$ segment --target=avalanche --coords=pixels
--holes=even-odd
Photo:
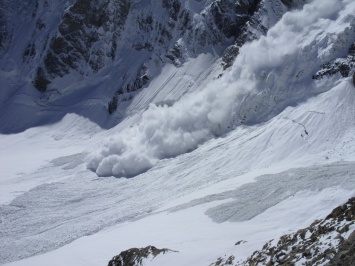
[[[127,249],[152,245],[177,251],[145,259],[145,265],[209,265],[222,257],[234,256],[237,261],[244,261],[255,251],[261,249],[266,242],[310,225],[316,219],[324,218],[333,209],[355,195],[355,88],[351,78],[337,74],[317,80],[311,79],[324,63],[347,56],[348,48],[354,43],[355,15],[355,2],[350,0],[314,0],[297,10],[289,11],[263,36],[242,46],[233,66],[218,78],[221,68],[212,48],[196,57],[188,58],[179,66],[165,64],[148,86],[135,94],[124,120],[112,128],[103,129],[91,120],[70,112],[59,121],[49,120],[41,126],[31,128],[16,134],[0,134],[0,264],[11,266],[30,265],[105,265],[114,256]],[[1,87],[17,83],[15,69],[1,68]],[[71,86],[78,95],[83,87],[92,88],[103,84],[82,82]],[[70,107],[72,102],[69,96],[64,95],[58,102],[57,109]],[[88,111],[98,116],[90,106],[90,101],[97,103],[96,99],[86,99],[81,108],[88,107]],[[38,117],[46,117],[42,112],[58,114],[55,110],[40,109]],[[13,116],[0,116],[9,125]],[[21,95],[18,104],[28,96]],[[166,100],[165,95],[170,95],[172,100]],[[202,4],[196,1],[196,10]]]
[[[266,35],[258,40],[243,46],[230,72],[225,75],[222,79],[212,82],[199,91],[187,95],[171,107],[166,105],[158,106],[151,104],[148,110],[143,113],[137,123],[119,133],[116,137],[112,137],[97,155],[92,156],[87,167],[101,176],[131,177],[145,171],[155,165],[157,161],[166,158],[170,158],[195,149],[202,143],[214,136],[223,135],[231,129],[243,123],[248,124],[258,124],[274,116],[287,106],[294,104],[317,93],[328,90],[334,86],[334,80],[328,80],[322,83],[308,82],[323,62],[330,61],[345,53],[354,40],[353,32],[355,25],[354,18],[355,4],[350,1],[314,1],[300,10],[287,13]],[[315,39],[319,45],[315,48]]]

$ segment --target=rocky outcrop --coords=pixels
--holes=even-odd
[[[107,1],[97,0],[93,1],[85,0],[78,0],[63,14],[61,22],[58,28],[58,35],[51,40],[50,47],[44,59],[43,63],[39,66],[35,77],[33,83],[36,88],[41,91],[45,91],[53,78],[66,76],[72,70],[78,71],[81,75],[85,74],[85,67],[94,72],[96,72],[104,66],[106,60],[115,59],[117,44],[117,40],[127,18],[131,4],[129,0],[119,1]]]
[[[148,67],[143,64],[138,71],[138,72],[135,78],[129,83],[124,86],[120,87],[116,92],[113,97],[109,102],[107,108],[109,113],[111,114],[117,110],[119,103],[131,100],[133,96],[132,92],[134,92],[140,89],[150,81],[150,78],[148,74]]]
[[[240,35],[242,31],[245,24],[256,11],[261,0],[245,0],[239,1],[223,0],[215,1],[211,6],[211,12],[213,16],[216,27],[226,36],[230,38],[234,37],[235,38]]]
[[[200,14],[195,14],[178,0],[161,2],[163,10],[160,16],[165,17],[165,20],[161,20],[153,13],[145,15],[139,15],[136,19],[140,34],[143,38],[134,42],[133,46],[136,51],[142,52],[147,51],[153,55],[143,65],[147,68],[142,72],[142,67],[138,70],[136,76],[131,76],[125,84],[119,87],[109,103],[108,108],[109,113],[113,113],[121,102],[131,98],[130,93],[140,89],[149,82],[151,78],[149,74],[150,65],[152,61],[159,64],[171,63],[178,67],[183,63],[186,58],[199,54],[206,46],[217,45],[226,48],[240,35],[243,30],[243,26],[248,22],[248,19],[259,7],[260,0],[256,1],[216,1],[204,8]],[[236,56],[232,46],[224,57],[226,61],[232,62]],[[191,18],[194,16],[200,18],[195,21]],[[227,54],[231,54],[231,59],[227,59]]]
[[[170,63],[178,66],[184,62],[185,58],[199,54],[206,46],[217,45],[226,50],[223,55],[223,65],[225,69],[231,66],[241,46],[246,42],[266,33],[267,29],[263,24],[260,12],[265,12],[265,3],[260,0],[217,0],[209,4],[199,0],[202,9],[200,13],[188,8],[182,0],[154,2],[154,9],[149,8],[148,3],[135,4],[132,0],[119,1],[115,0],[103,1],[76,0],[66,9],[61,17],[56,36],[49,37],[48,44],[35,73],[33,80],[33,84],[39,91],[46,92],[54,80],[60,80],[71,73],[75,73],[84,78],[98,72],[106,67],[112,67],[116,61],[135,50],[138,56],[144,53],[146,60],[136,63],[148,65]],[[127,86],[139,89],[143,86],[132,86],[137,80],[140,69],[126,69],[128,79],[121,83],[111,101],[118,99],[117,94],[121,93]],[[281,7],[286,5],[292,8],[293,0],[281,5],[285,1],[275,0],[274,8],[280,17],[287,9]],[[36,20],[37,31],[46,28],[45,22],[37,13],[39,8],[34,8],[33,15]],[[31,42],[24,52],[24,58],[33,57],[37,49]],[[43,6],[43,1],[37,0],[36,6]],[[123,39],[126,47],[120,46]],[[131,43],[131,47],[126,46]]]
[[[4,3],[1,3],[0,6],[0,25],[4,25],[0,27],[0,51],[4,50],[5,46],[6,41],[7,43],[8,35],[8,31],[6,26],[4,26],[6,22],[4,18],[5,16],[5,8]]]
[[[235,258],[232,254],[231,256],[223,258],[221,257],[218,258],[217,261],[209,265],[210,266],[227,266],[234,265],[234,262]]]
[[[279,0],[275,0],[271,3],[266,1],[258,0],[215,0],[198,14],[194,14],[192,10],[187,9],[185,5],[181,5],[182,1],[176,0],[172,1],[162,1],[162,6],[167,14],[166,24],[157,21],[155,14],[138,18],[139,24],[139,28],[143,31],[142,36],[149,34],[149,36],[161,36],[154,39],[144,39],[134,44],[135,50],[140,51],[148,50],[155,55],[159,55],[159,62],[164,63],[171,63],[178,67],[183,63],[185,59],[194,54],[199,54],[206,46],[219,46],[223,49],[221,62],[224,70],[230,67],[239,53],[239,49],[245,42],[253,40],[267,33],[268,28],[275,24],[287,10],[300,7],[304,4],[305,0],[294,0],[286,2]],[[141,88],[141,86],[132,86],[133,83],[137,83],[137,76],[131,83],[119,88],[113,97],[109,104],[111,107],[118,106],[122,98],[127,99],[126,92],[133,91]],[[192,17],[199,17],[194,21]],[[116,108],[109,108],[111,114],[111,110]],[[149,65],[148,61],[144,65]],[[180,43],[181,38],[184,42]],[[272,19],[268,18],[269,14]],[[135,89],[127,89],[127,87]]]
[[[144,261],[149,258],[152,259],[159,255],[162,255],[169,252],[177,252],[167,249],[159,249],[153,246],[148,246],[144,248],[134,248],[123,251],[118,255],[114,257],[109,261],[108,266],[140,266],[144,265]]]
[[[308,227],[300,230],[292,234],[282,236],[277,243],[271,240],[263,246],[262,250],[254,252],[245,262],[239,263],[237,265],[293,265],[300,262],[304,265],[354,265],[354,257],[355,235],[354,231],[355,219],[355,198],[351,198],[347,203],[334,209],[324,220],[317,220]]]
[[[11,40],[11,31],[13,30],[13,26],[9,21],[12,15],[16,13],[16,9],[19,7],[13,1],[9,0],[4,0],[0,1],[0,57],[4,51],[7,49],[10,44]]]
[[[224,1],[217,2],[216,6],[223,15],[216,14],[216,24],[224,31],[226,35],[234,38],[234,43],[226,48],[222,57],[222,65],[224,69],[229,68],[234,62],[239,53],[239,49],[247,42],[254,40],[267,33],[268,29],[278,21],[286,11],[293,9],[302,7],[306,2],[303,0],[278,0],[270,2],[258,0],[243,0],[239,1],[236,1],[232,7],[230,1]],[[232,11],[233,16],[229,16]]]
[[[343,77],[353,77],[354,84],[355,86],[355,77],[354,79],[355,71],[355,43],[354,43],[349,47],[348,52],[348,56],[343,58],[338,58],[331,62],[328,62],[322,65],[322,69],[318,71],[315,75],[312,76],[313,79],[317,80],[321,79],[326,76],[330,76],[334,75],[338,73]]]
[[[339,249],[337,253],[330,261],[327,265],[328,266],[340,266],[351,265],[355,265],[355,231],[353,231],[349,238],[345,240],[340,244]]]
[[[213,3],[211,9],[214,16],[215,22],[218,28],[223,31],[226,36],[235,38],[235,43],[227,48],[224,52],[222,58],[223,65],[224,69],[229,68],[233,63],[235,59],[239,52],[239,48],[248,40],[248,36],[251,37],[250,40],[254,38],[248,34],[248,27],[253,19],[255,19],[254,16],[261,7],[261,0],[244,0],[239,2],[225,1],[220,1]]]
[[[15,61],[21,77],[25,77],[21,86],[21,95],[33,95],[34,102],[40,102],[39,106],[45,116],[48,110],[56,109],[70,98],[70,108],[62,109],[63,115],[67,112],[78,113],[93,120],[104,127],[110,127],[125,117],[130,101],[138,91],[143,89],[159,74],[167,63],[179,67],[190,58],[195,58],[204,53],[212,54],[222,65],[215,66],[221,70],[219,77],[223,75],[223,70],[231,66],[239,52],[240,47],[246,42],[265,34],[269,28],[277,22],[285,12],[305,0],[284,1],[280,0],[265,1],[261,0],[166,0],[162,1],[110,0],[59,0],[33,0],[29,1],[13,0],[2,0],[0,4],[0,52],[7,49],[8,65],[13,66]],[[115,113],[114,118],[98,119],[100,112]]]

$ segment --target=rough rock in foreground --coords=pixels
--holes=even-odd
[[[114,257],[109,261],[108,266],[140,266],[145,265],[145,260],[149,259],[150,260],[154,259],[157,255],[164,254],[168,252],[177,252],[167,249],[159,249],[153,246],[148,246],[144,248],[132,248],[125,251],[123,251],[118,255]]]
[[[330,265],[339,265],[346,266],[355,265],[355,198],[354,196],[345,204],[336,208],[324,219],[315,221],[308,227],[300,230],[292,234],[282,236],[277,243],[270,241],[263,246],[262,250],[254,252],[252,256],[242,263],[237,265]]]

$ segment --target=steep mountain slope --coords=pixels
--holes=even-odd
[[[329,1],[325,4],[320,5],[316,2],[308,5],[302,10],[287,13],[266,35],[255,41],[244,45],[232,68],[225,76],[218,80],[212,81],[203,88],[190,93],[172,106],[166,105],[159,106],[151,105],[139,118],[136,124],[122,131],[105,144],[101,151],[90,160],[88,168],[94,171],[100,176],[133,176],[149,169],[161,159],[169,158],[195,149],[200,144],[213,137],[222,135],[243,124],[249,125],[258,124],[268,120],[279,113],[288,106],[297,104],[318,93],[324,92],[335,86],[338,77],[333,77],[313,83],[312,77],[322,63],[348,54],[348,49],[354,42],[355,19],[348,10],[354,10],[355,5]],[[318,43],[327,45],[315,46],[315,37]],[[350,76],[355,71],[353,67]],[[290,43],[291,38],[294,42]]]
[[[209,265],[221,258],[234,256],[237,263],[245,261],[268,241],[307,227],[316,219],[323,218],[333,209],[355,196],[355,115],[354,56],[355,2],[350,0],[280,1],[185,0],[163,1],[48,1],[1,1],[2,22],[0,71],[1,99],[0,112],[1,132],[14,133],[1,135],[0,175],[0,263],[7,265],[102,265],[124,250],[153,246],[175,251],[144,261],[149,265]]]
[[[103,127],[111,127],[127,115],[126,110],[136,92],[143,88],[148,89],[150,81],[164,74],[166,67],[174,73],[188,61],[192,63],[201,55],[207,54],[211,57],[209,64],[216,65],[216,73],[212,74],[210,69],[205,75],[218,76],[222,70],[221,63],[226,67],[230,67],[240,47],[246,41],[254,39],[267,32],[268,28],[275,24],[288,9],[299,7],[305,1],[301,0],[287,2],[278,0],[268,1],[253,0],[233,1],[229,0],[215,1],[178,0],[157,2],[132,0],[118,1],[89,1],[85,0],[69,1],[31,0],[27,1],[2,1],[0,9],[3,14],[3,24],[0,41],[1,67],[2,100],[1,109],[1,132],[5,133],[23,130],[31,126],[57,121],[67,113],[74,112],[89,118]],[[174,90],[174,95],[167,96],[164,100],[174,101],[180,98],[183,92],[190,91],[199,84],[184,84],[185,90]],[[170,91],[177,81],[171,78],[161,85]],[[133,111],[138,111],[147,107],[153,98],[142,106],[134,105]],[[191,73],[191,80],[196,81],[202,73]],[[216,62],[223,53],[223,62]],[[188,69],[181,70],[184,74]]]

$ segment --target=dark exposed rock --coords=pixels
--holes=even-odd
[[[149,51],[153,51],[153,45],[151,43],[147,42],[143,44],[139,43],[133,45],[134,48],[138,51],[145,50]]]
[[[162,3],[163,7],[167,9],[168,11],[169,16],[175,21],[179,18],[178,17],[181,7],[181,2],[180,4],[179,0],[163,0]]]
[[[225,36],[229,37],[235,37],[239,36],[244,25],[256,11],[261,0],[243,0],[238,2],[227,0],[220,0],[214,2],[211,6],[211,12],[214,18],[215,23],[218,29],[223,32]]]
[[[233,256],[226,257],[226,255],[224,258],[220,257],[217,260],[217,261],[209,265],[210,266],[223,266],[234,265],[234,263],[235,257]]]
[[[36,72],[33,83],[39,91],[45,91],[48,84],[41,82],[40,88],[38,80],[46,80],[50,82],[58,77],[63,77],[72,71],[76,71],[82,75],[88,71],[82,66],[89,66],[93,73],[97,72],[105,66],[108,58],[115,59],[120,35],[131,9],[131,1],[127,0],[121,1],[110,0],[106,1],[100,0],[91,1],[87,0],[76,0],[72,5],[62,16],[61,22],[58,28],[58,34],[50,40],[49,48],[43,58],[42,63],[37,67],[42,69]],[[240,1],[222,0],[214,1],[206,11],[204,24],[194,26],[191,18],[190,11],[177,0],[169,1],[165,0],[161,2],[170,20],[163,23],[154,18],[154,14],[137,14],[137,22],[139,30],[147,34],[148,38],[144,37],[133,44],[133,48],[139,51],[145,50],[150,52],[159,53],[159,57],[169,59],[177,66],[184,61],[172,34],[172,31],[181,31],[173,36],[188,35],[187,42],[196,53],[208,45],[220,43],[228,47],[225,38],[238,39],[244,31],[244,27],[254,13],[258,10],[261,0],[244,0]],[[231,47],[225,54],[226,67],[230,66],[239,48]],[[37,18],[36,26],[39,31],[46,26],[41,19]],[[245,38],[238,42],[241,46]],[[31,52],[26,51],[26,55]]]
[[[239,241],[237,241],[235,245],[238,246],[236,245],[240,245],[245,243],[248,241],[241,240]]]
[[[179,61],[178,61],[182,56],[181,49],[180,51],[180,47],[177,43],[173,48],[169,50],[167,54],[165,56],[170,59],[175,66],[179,66]]]
[[[0,50],[3,50],[5,46],[5,42],[6,42],[8,34],[7,29],[5,27],[1,27],[0,30]],[[1,10],[0,12],[0,24],[4,25],[5,22],[2,19],[3,15],[1,14]]]
[[[37,69],[37,74],[33,82],[33,85],[40,91],[44,92],[47,88],[47,87],[51,82],[47,79],[45,77],[43,73],[43,69],[41,67]]]
[[[111,114],[115,112],[119,104],[119,102],[124,101],[131,100],[133,96],[130,94],[140,89],[149,82],[150,78],[147,73],[148,69],[145,65],[142,65],[132,83],[129,83],[125,86],[119,88],[114,95],[108,104],[108,112]]]
[[[116,93],[114,96],[108,104],[108,110],[109,114],[111,114],[115,112],[118,106],[118,96]]]
[[[109,261],[108,266],[139,266],[144,265],[144,259],[145,259],[151,256],[154,258],[159,255],[164,254],[170,252],[177,252],[167,249],[159,249],[153,246],[148,246],[144,248],[135,248],[129,249],[120,253],[120,254],[114,257]]]
[[[324,77],[325,76],[331,76],[340,73],[342,77],[351,77],[351,73],[355,73],[355,43],[354,43],[349,47],[348,52],[348,56],[344,58],[338,58],[332,62],[328,62],[322,65],[322,69],[318,71],[315,75],[312,76],[313,79],[318,80]]]
[[[35,46],[36,45],[32,44],[33,45],[29,44],[26,49],[23,55],[24,60],[28,58],[29,57],[33,58],[36,54],[36,51]]]
[[[355,43],[354,43],[349,47],[348,52],[350,55],[355,55]]]
[[[320,79],[325,76],[331,76],[340,73],[342,77],[348,77],[351,69],[355,63],[354,58],[350,57],[344,60],[339,59],[335,61],[332,63],[329,62],[322,65],[322,70],[318,71],[312,78],[316,80]]]
[[[354,221],[355,219],[355,197],[353,198],[352,198],[345,204],[334,209],[331,213],[331,214],[326,217],[326,220],[333,219],[335,219],[340,222],[345,220],[350,221]]]
[[[0,56],[2,51],[6,50],[6,49],[9,44],[11,37],[11,31],[9,28],[9,26],[6,20],[6,15],[11,12],[12,7],[11,6],[10,2],[6,1],[0,1]]]
[[[292,6],[294,1],[292,0],[281,0],[282,3],[287,6],[290,7]]]
[[[45,91],[48,84],[42,83],[39,88],[37,80],[50,80],[56,77],[62,77],[67,74],[72,70],[79,70],[79,65],[84,64],[89,66],[95,72],[101,69],[104,65],[105,58],[114,58],[117,38],[127,18],[131,4],[129,0],[119,1],[107,1],[97,0],[93,1],[87,0],[77,0],[63,15],[62,20],[58,28],[58,35],[52,39],[49,50],[44,60],[40,71],[38,71],[33,83],[35,87],[41,91]],[[99,28],[108,33],[111,39],[108,45],[100,39],[101,34],[98,30]],[[43,26],[39,24],[40,29]]]
[[[40,19],[39,18],[36,22],[36,27],[38,30],[42,30],[45,26],[44,22]]]
[[[224,32],[227,37],[234,37],[235,43],[227,48],[224,52],[222,58],[222,63],[224,70],[230,67],[239,53],[240,48],[245,42],[254,38],[254,36],[249,36],[250,38],[248,40],[248,26],[253,19],[253,17],[258,10],[260,9],[261,5],[261,0],[244,0],[236,3],[232,3],[231,1],[221,1],[215,2],[211,9],[214,16],[217,27]],[[231,11],[227,11],[231,9],[233,14],[234,15],[230,16]],[[266,33],[266,31],[262,33]]]
[[[104,75],[117,89],[111,85],[102,97],[106,100],[108,112],[113,113],[121,101],[125,101],[133,96],[133,91],[143,88],[166,63],[171,63],[178,67],[182,65],[187,58],[196,57],[200,54],[208,52],[212,46],[215,53],[222,57],[223,65],[225,69],[231,66],[241,47],[245,42],[252,40],[267,32],[267,28],[277,21],[276,20],[264,27],[256,17],[265,17],[269,11],[262,0],[219,0],[207,1],[199,0],[200,4],[186,5],[183,0],[165,0],[158,2],[123,0],[83,0],[59,1],[67,4],[57,4],[43,0],[33,0],[29,9],[33,31],[29,42],[24,45],[23,52],[24,66],[31,70],[32,84],[41,92],[49,91],[43,99],[53,103],[61,94],[52,95],[52,91],[62,91],[62,88],[76,87],[75,83],[85,84],[86,80],[100,80]],[[287,10],[280,4],[282,0],[275,0],[276,12],[280,16]],[[150,69],[142,76],[138,66],[144,64]],[[0,43],[7,36],[0,33]],[[123,81],[125,74],[128,78]],[[4,0],[10,4],[10,0]],[[65,91],[70,94],[70,90]]]
[[[353,231],[349,238],[346,240],[342,241],[342,242],[339,247],[339,249],[337,253],[330,261],[327,265],[328,266],[348,266],[355,265],[355,231]]]
[[[355,257],[354,253],[355,245],[355,232],[353,231],[347,241],[343,237],[350,234],[350,225],[355,225],[355,198],[351,198],[347,203],[334,209],[324,220],[317,220],[308,227],[300,230],[292,234],[282,236],[275,245],[270,241],[263,246],[262,250],[256,251],[246,261],[236,264],[239,265],[294,265],[301,260],[304,265],[354,265]]]
[[[226,69],[232,66],[234,62],[236,57],[238,56],[240,47],[239,45],[232,45],[228,47],[227,47],[223,54],[222,58],[223,64],[223,68]]]
[[[239,49],[247,42],[257,39],[260,35],[264,35],[267,33],[268,29],[260,19],[259,12],[262,12],[264,8],[262,0],[242,0],[232,5],[231,1],[217,1],[215,5],[220,7],[216,9],[223,14],[216,13],[215,16],[217,26],[223,30],[227,36],[232,36],[235,38],[235,42],[224,51],[222,58],[222,64],[224,69],[228,69],[232,65],[239,53]],[[289,9],[298,8],[306,1],[282,0],[280,1]],[[231,17],[229,13],[222,13],[224,12],[234,7],[233,11],[235,18]],[[222,17],[226,15],[226,19]],[[233,21],[228,21],[232,18]],[[230,3],[227,5],[224,3]],[[256,31],[259,34],[255,34]]]

